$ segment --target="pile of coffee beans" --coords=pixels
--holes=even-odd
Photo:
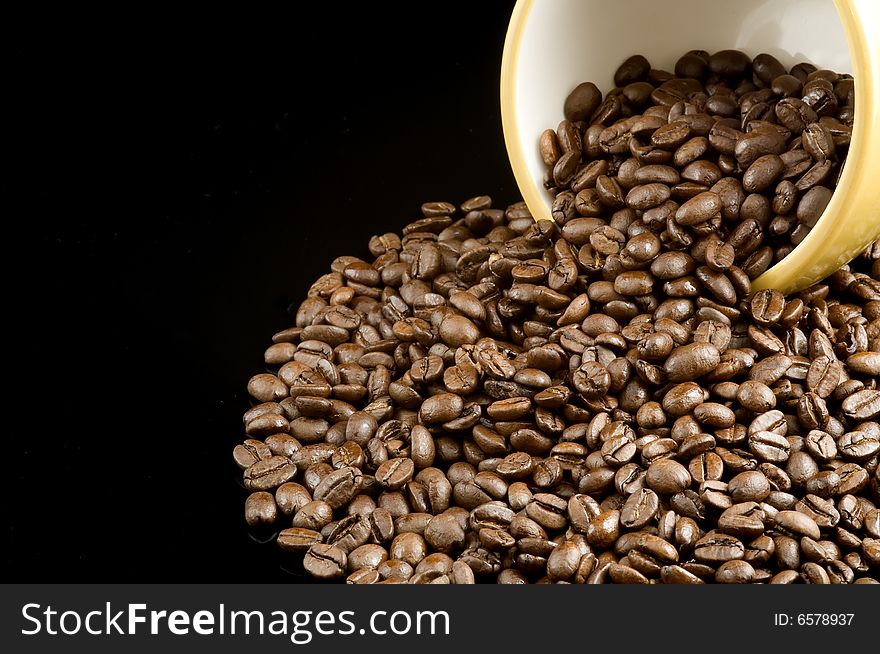
[[[735,49],[713,53],[691,50],[677,61],[674,73],[653,69],[645,56],[633,55],[614,74],[615,88],[604,97],[591,81],[576,86],[564,103],[565,118],[555,130],[547,129],[540,137],[540,153],[547,167],[544,185],[554,193],[553,218],[562,226],[575,219],[578,231],[600,231],[587,252],[603,258],[615,252],[625,234],[612,224],[597,230],[585,218],[614,218],[628,226],[635,218],[673,250],[687,250],[705,236],[703,247],[712,250],[704,259],[713,272],[722,272],[732,262],[753,279],[791,251],[816,223],[830,200],[844,161],[852,133],[854,90],[852,77],[803,63],[787,71],[775,57],[763,53],[752,59]],[[716,295],[731,290],[697,273],[698,279]]]
[[[689,53],[676,64],[677,79],[633,57],[616,74],[617,89],[603,99],[578,87],[566,103],[567,121],[540,142],[548,160],[556,153],[548,183],[557,193],[553,221],[535,222],[522,202],[497,210],[485,195],[459,205],[433,201],[402,231],[372,237],[368,257],[339,256],[295,310],[295,325],[275,335],[265,354],[266,371],[252,377],[247,387],[256,404],[243,416],[247,438],[233,453],[248,492],[244,518],[254,532],[271,535],[290,560],[314,578],[362,583],[876,583],[880,569],[880,387],[880,243],[824,281],[788,298],[770,289],[751,295],[750,279],[791,249],[817,212],[813,189],[830,188],[845,153],[853,97],[844,77],[797,66],[789,75],[765,56]],[[782,104],[806,120],[799,131],[778,118]]]

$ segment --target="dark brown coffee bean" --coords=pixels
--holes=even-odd
[[[735,560],[733,561],[726,561],[719,566],[715,575],[715,580],[717,583],[730,584],[740,584],[752,582],[756,574],[754,569],[750,563],[742,560]]]
[[[762,460],[775,463],[786,461],[789,457],[790,453],[790,445],[788,441],[785,437],[770,431],[757,431],[749,435],[748,440],[748,444],[749,450]]]
[[[664,364],[664,370],[670,382],[678,382],[694,380],[715,369],[720,364],[720,354],[717,347],[708,343],[695,343],[675,348]]]
[[[694,554],[697,561],[711,565],[719,565],[730,561],[742,559],[745,554],[745,547],[737,538],[718,533],[711,533],[700,539],[695,545]]]
[[[845,434],[837,440],[837,449],[839,453],[845,460],[854,461],[865,461],[875,456],[880,450],[880,441],[877,437],[862,431],[853,431]]]
[[[278,536],[277,540],[278,546],[287,551],[294,552],[304,552],[310,549],[313,545],[320,544],[322,540],[321,534],[317,531],[304,528],[293,527],[281,531]]]
[[[645,481],[649,488],[661,494],[671,495],[682,491],[690,485],[691,477],[687,469],[679,463],[670,459],[662,459],[651,464],[648,469]]]
[[[311,546],[307,551],[303,561],[304,569],[315,577],[321,579],[334,579],[344,576],[347,563],[347,556],[343,550],[333,545],[323,544],[318,543]]]
[[[623,526],[632,529],[638,529],[643,527],[652,521],[659,509],[659,499],[656,493],[648,489],[643,489],[631,495],[626,502],[621,510],[620,521]]]
[[[682,120],[675,120],[655,130],[651,137],[651,143],[660,148],[667,150],[674,150],[685,143],[692,134],[692,130],[686,122]]]
[[[322,479],[315,489],[313,496],[316,500],[321,500],[330,505],[332,509],[337,509],[349,503],[360,490],[363,483],[363,476],[358,468],[347,467],[332,472]]]
[[[375,475],[376,482],[384,488],[391,490],[396,490],[402,487],[413,478],[415,467],[414,462],[409,458],[395,458],[382,463],[377,469]]]
[[[293,478],[298,468],[287,457],[271,456],[254,463],[244,471],[244,486],[250,491],[265,491],[274,489]]]
[[[249,527],[254,529],[258,529],[270,526],[275,523],[278,513],[278,508],[275,502],[274,496],[270,493],[263,491],[258,491],[249,495],[245,503],[245,519]]]
[[[762,192],[771,186],[781,174],[784,168],[784,163],[782,159],[775,154],[768,154],[759,157],[750,164],[743,175],[743,184],[744,190],[750,193],[755,193]]]
[[[236,463],[241,469],[245,470],[259,461],[267,459],[273,455],[272,451],[264,442],[253,439],[247,439],[241,444],[236,446],[233,451],[233,457]]]
[[[738,162],[742,166],[749,166],[759,158],[769,154],[779,155],[786,150],[786,142],[779,130],[769,127],[752,130],[737,138],[734,153]]]
[[[823,186],[812,186],[803,196],[797,206],[796,214],[798,221],[810,227],[815,226],[825,209],[831,198],[831,190]]]
[[[781,293],[773,289],[764,289],[756,293],[751,300],[751,313],[756,322],[763,325],[768,325],[776,323],[782,316],[785,304],[785,300]]]
[[[697,195],[686,202],[678,209],[675,215],[675,219],[679,224],[689,226],[697,225],[705,222],[709,220],[721,210],[721,199],[719,195],[711,191],[707,191]]]
[[[776,398],[770,387],[759,381],[748,380],[740,384],[737,390],[736,398],[744,408],[757,413],[761,413],[766,412],[774,408],[776,404]]]
[[[595,398],[603,396],[610,388],[611,379],[607,368],[598,362],[587,361],[576,370],[572,376],[572,383],[577,391],[587,398]]]
[[[564,110],[565,118],[573,122],[586,121],[598,107],[602,100],[602,95],[596,85],[590,82],[584,82],[575,87],[568,96],[565,101]],[[545,161],[546,165],[551,165]]]
[[[772,488],[768,479],[763,473],[756,471],[745,471],[733,477],[728,484],[728,488],[731,498],[734,502],[760,502],[767,498],[770,493]]]
[[[845,362],[847,369],[858,374],[873,376],[880,375],[880,353],[876,352],[857,352],[848,356]]]
[[[248,391],[250,395],[260,402],[276,402],[288,396],[289,392],[286,384],[274,375],[268,374],[257,374],[248,383]]]
[[[880,391],[867,389],[858,391],[846,397],[841,404],[841,408],[848,417],[859,420],[869,420],[880,414]]]
[[[819,527],[811,517],[798,511],[787,511],[781,511],[775,516],[774,521],[778,527],[798,537],[806,536],[817,540],[821,538]]]
[[[721,50],[711,55],[708,59],[709,69],[715,74],[726,77],[740,77],[750,70],[752,62],[747,55],[740,51],[736,50]]]
[[[629,191],[626,196],[625,201],[630,208],[643,211],[662,204],[670,198],[671,194],[670,188],[667,185],[659,183],[650,183],[636,186]]]
[[[633,55],[625,60],[617,69],[614,75],[614,82],[616,86],[622,87],[632,83],[646,80],[651,70],[650,64],[644,56],[640,55]]]
[[[598,548],[606,548],[615,542],[619,534],[619,529],[620,525],[619,521],[620,511],[611,509],[613,510],[604,511],[593,518],[588,525],[585,534],[587,540],[591,546]]]

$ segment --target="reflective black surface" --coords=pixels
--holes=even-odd
[[[408,3],[395,10],[372,4],[324,4],[307,16],[245,15],[189,18],[172,15],[114,16],[111,29],[85,15],[51,30],[37,22],[24,23],[4,44],[8,170],[0,184],[6,212],[6,378],[13,388],[6,400],[3,581],[288,581],[275,545],[260,546],[246,533],[243,520],[244,497],[230,451],[243,434],[240,417],[247,405],[245,383],[260,367],[272,333],[289,325],[287,310],[340,253],[365,255],[370,234],[398,229],[415,217],[423,200],[461,201],[476,194],[491,194],[500,206],[518,199],[503,144],[498,105],[498,78],[503,40],[512,2]]]

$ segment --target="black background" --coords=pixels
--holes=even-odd
[[[247,406],[246,381],[262,368],[262,353],[274,332],[290,325],[287,306],[303,297],[309,285],[338,254],[366,254],[368,236],[399,228],[418,216],[423,200],[462,201],[476,194],[491,194],[499,207],[518,199],[503,143],[498,104],[498,81],[504,36],[513,2],[323,3],[286,15],[252,12],[186,17],[156,9],[102,15],[41,16],[5,24],[3,39],[3,220],[5,408],[2,580],[28,582],[285,581],[275,546],[253,543],[243,526],[243,492],[230,450],[244,436],[240,416]]]

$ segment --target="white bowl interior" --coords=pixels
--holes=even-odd
[[[613,74],[624,59],[633,54],[644,54],[654,67],[672,71],[677,58],[690,49],[702,49],[710,52],[737,47],[751,56],[764,52],[774,55],[787,67],[805,61],[841,72],[852,72],[849,49],[833,0],[674,0],[663,2],[652,0],[618,0],[612,3],[595,0],[531,0],[527,5],[514,80],[515,130],[528,168],[530,180],[517,179],[525,197],[537,197],[521,187],[528,182],[534,185],[547,208],[545,213],[535,218],[549,218],[550,195],[542,187],[545,167],[539,155],[538,140],[543,129],[555,128],[563,117],[563,103],[569,92],[580,82],[593,81],[604,93],[613,88]]]

